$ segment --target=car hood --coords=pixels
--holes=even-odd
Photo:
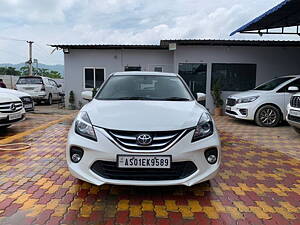
[[[81,110],[88,113],[92,124],[99,127],[116,130],[139,131],[157,131],[176,130],[188,128],[196,126],[201,114],[208,111],[204,107],[200,105],[195,101],[182,102],[176,101],[122,101],[106,101],[94,100],[87,105]]]
[[[19,98],[13,95],[5,93],[0,93],[0,103],[6,103],[10,102],[21,101]]]
[[[19,97],[30,97],[30,95],[26,93],[18,91],[12,89],[4,88],[0,88],[0,94],[5,93],[13,95]]]
[[[271,91],[263,91],[255,90],[251,90],[249,91],[242,92],[235,94],[231,95],[227,98],[231,98],[238,99],[248,97],[256,96],[260,96],[260,95],[264,94],[264,95],[270,92]]]

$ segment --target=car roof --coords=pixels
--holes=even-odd
[[[112,74],[112,76],[116,76],[129,75],[134,75],[139,76],[137,75],[152,76],[178,76],[177,74],[173,73],[157,72],[152,72],[146,71],[148,72],[142,71],[132,71],[128,72],[117,72]]]

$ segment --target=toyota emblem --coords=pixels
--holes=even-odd
[[[13,112],[14,111],[16,110],[16,106],[13,102],[10,106],[10,108]]]
[[[146,146],[151,144],[152,142],[152,137],[148,134],[140,134],[138,137],[137,135],[136,142],[138,145]]]

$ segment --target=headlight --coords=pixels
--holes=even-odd
[[[97,141],[96,135],[94,129],[92,125],[89,117],[87,113],[85,112],[80,112],[76,119],[75,126],[75,131],[77,134],[92,140]]]
[[[214,128],[213,129],[213,124],[211,116],[207,113],[206,112],[202,114],[195,129],[194,134],[192,140],[192,142],[194,142],[207,137],[213,134]]]
[[[249,96],[251,97],[242,98],[237,100],[237,103],[249,103],[254,101],[258,99],[260,97],[258,96]]]

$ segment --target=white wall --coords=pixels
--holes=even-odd
[[[164,65],[166,69],[164,72],[171,72],[173,69],[173,63],[172,65],[173,58],[172,54],[167,50],[120,50],[86,49],[71,49],[69,54],[65,54],[65,79],[64,81],[65,85],[66,101],[68,105],[69,94],[71,90],[74,92],[76,104],[79,102],[86,103],[86,101],[81,98],[81,93],[84,89],[83,77],[84,67],[96,67],[105,68],[105,73],[106,77],[110,74],[116,72],[124,71],[124,66],[141,66],[143,71],[148,71],[155,67],[152,65]]]
[[[178,63],[190,62],[195,63],[207,63],[207,95],[208,99],[206,107],[207,106],[211,112],[214,107],[210,92],[211,80],[211,71],[212,63],[246,63],[257,64],[256,83],[257,85],[278,76],[294,74],[300,74],[300,67],[299,58],[300,48],[292,47],[237,47],[215,46],[177,46],[176,55],[174,59],[174,64],[175,72],[178,73]],[[223,97],[224,99],[235,92],[223,92]]]
[[[161,50],[115,50],[93,49],[71,49],[69,54],[65,54],[65,84],[66,102],[68,102],[69,91],[74,90],[76,102],[80,101],[86,103],[81,97],[81,93],[83,89],[83,67],[105,67],[106,76],[114,72],[124,71],[124,66],[141,66],[144,71],[153,70],[153,65],[166,65],[166,72],[178,72],[178,63],[192,62],[195,63],[207,63],[207,106],[211,112],[214,108],[212,98],[210,94],[211,72],[212,63],[250,63],[257,64],[257,76],[256,83],[259,84],[275,77],[290,74],[300,74],[299,52],[300,48],[294,47],[237,47],[215,46],[183,46],[177,45],[177,51]],[[224,99],[233,92],[223,92]]]

